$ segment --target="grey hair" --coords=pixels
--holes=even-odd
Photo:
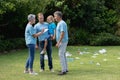
[[[35,19],[35,15],[33,14],[29,14],[28,17],[28,21],[33,20],[31,19]]]
[[[53,15],[56,15],[62,18],[63,15],[61,11],[57,11],[53,13],[55,14]]]

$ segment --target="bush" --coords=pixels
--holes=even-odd
[[[90,41],[90,45],[100,46],[113,45],[120,45],[120,37],[114,35],[109,33],[100,33],[96,35],[91,37]]]
[[[0,39],[0,52],[8,51],[16,49],[20,49],[25,47],[25,43],[24,38],[14,38],[16,39],[12,39],[4,40]]]
[[[78,28],[79,29],[71,28],[69,30],[69,45],[84,45],[89,43],[88,39],[89,35],[88,32],[82,29]]]

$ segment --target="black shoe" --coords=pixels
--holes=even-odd
[[[70,71],[66,70],[66,73]],[[61,72],[63,71],[59,71],[57,72]]]
[[[67,69],[66,72],[69,72]]]
[[[58,73],[58,75],[65,75],[67,73],[65,72],[62,72]]]

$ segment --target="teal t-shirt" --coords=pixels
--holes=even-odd
[[[34,34],[36,34],[36,32],[34,28],[31,24],[28,23],[25,30],[25,38],[26,44],[36,44],[36,38],[33,37]]]
[[[50,35],[54,35],[54,31],[56,27],[56,24],[53,22],[49,24],[48,28],[48,32]]]
[[[68,42],[68,35],[67,24],[62,20],[59,22],[58,23],[56,29],[56,41],[58,42],[60,38],[60,35],[62,31],[64,32],[64,36],[62,40],[62,42]]]
[[[48,29],[48,23],[44,22],[45,23],[40,24],[42,23],[38,23],[34,26],[34,30],[35,29],[37,33],[42,31],[42,29]],[[47,30],[46,32],[45,32],[39,36],[38,37],[39,42],[40,41],[44,41],[45,39],[49,38],[49,35]]]

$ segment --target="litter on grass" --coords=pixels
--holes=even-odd
[[[66,53],[66,57],[71,56],[73,55],[71,54],[67,51]]]
[[[102,49],[98,51],[100,52],[98,53],[103,54],[107,52],[106,49]]]

